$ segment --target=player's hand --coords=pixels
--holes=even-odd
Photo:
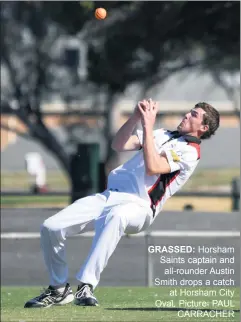
[[[135,116],[136,117],[140,119],[141,119],[141,117],[140,108],[141,106],[144,111],[148,105],[148,100],[144,99],[144,100],[138,102],[136,106],[135,105],[134,113],[133,113]]]
[[[138,108],[141,115],[141,121],[143,128],[149,128],[153,129],[155,123],[156,117],[156,115],[158,111],[158,106],[157,102],[156,102],[151,99],[147,100],[148,101],[144,100],[142,101],[138,104]]]

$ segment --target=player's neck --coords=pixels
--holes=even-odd
[[[184,135],[192,136],[198,139],[201,139],[199,134],[196,132],[183,132],[179,130],[178,131],[181,135],[186,136]]]

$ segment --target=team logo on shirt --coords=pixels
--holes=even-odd
[[[173,150],[170,151],[174,162],[179,162],[180,161],[181,153],[182,152],[176,152]]]

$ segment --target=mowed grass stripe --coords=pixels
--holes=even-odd
[[[183,190],[207,190],[207,187],[230,186],[233,178],[240,176],[240,168],[220,169],[201,169],[197,168],[193,175],[183,188]],[[20,190],[29,190],[30,185],[34,182],[33,178],[28,175],[26,171],[10,171],[2,170],[1,175],[1,190],[9,190],[13,189]],[[47,182],[49,189],[53,191],[61,189],[68,191],[72,188],[71,187],[69,179],[64,172],[55,170],[47,170]]]
[[[24,303],[31,298],[40,294],[40,287],[1,287],[1,320],[5,322],[12,321],[85,321],[107,321],[166,321],[164,322],[197,321],[192,317],[188,317],[182,318],[178,317],[179,299],[183,299],[199,301],[205,301],[210,302],[209,309],[214,309],[211,303],[212,299],[226,300],[228,299],[218,295],[215,297],[206,297],[202,296],[194,297],[170,297],[170,291],[175,287],[158,287],[154,288],[136,287],[101,287],[97,288],[95,294],[99,301],[101,307],[88,308],[90,307],[78,307],[71,303],[62,307],[52,307],[48,309],[23,309]],[[232,303],[233,308],[228,308],[216,307],[217,310],[239,310],[240,306],[239,301],[240,297],[239,288],[229,288],[236,291]],[[234,322],[239,321],[240,316],[240,312],[235,312],[233,317],[228,319],[224,318],[198,318],[198,321],[211,321],[215,322],[226,321]],[[157,309],[155,305],[155,300],[170,301],[172,298],[175,306],[172,308]],[[212,290],[217,290],[217,295],[219,288],[212,288]],[[188,288],[187,289],[193,290],[196,288]],[[176,287],[178,293],[180,289]]]
[[[224,212],[230,212],[232,208],[232,202],[231,198],[213,198],[181,197],[177,197],[173,196],[173,197],[169,199],[162,209],[165,211],[181,211],[186,204],[192,204],[195,211]],[[30,196],[1,196],[1,208],[19,208],[23,207],[28,208],[35,207],[44,208],[63,208],[67,206],[70,202],[70,196],[37,196],[34,195]]]

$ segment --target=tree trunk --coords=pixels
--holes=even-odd
[[[70,160],[69,156],[65,151],[63,147],[57,139],[49,130],[43,122],[42,120],[42,116],[38,118],[35,122],[31,121],[29,115],[25,111],[23,106],[18,110],[16,110],[15,114],[19,119],[26,127],[33,138],[37,141],[56,159],[59,164],[61,169],[63,169],[65,173],[71,181],[70,170]],[[35,117],[34,113],[32,117]]]

